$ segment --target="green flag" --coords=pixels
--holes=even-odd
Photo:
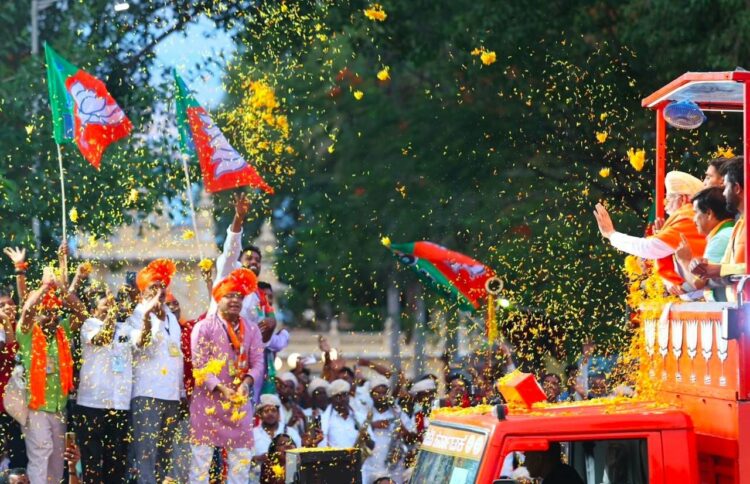
[[[74,108],[72,99],[68,95],[64,80],[76,74],[79,69],[57,54],[46,42],[44,45],[47,68],[47,80],[53,125],[53,136],[57,144],[74,143]]]
[[[183,80],[179,75],[175,69],[173,72],[177,89],[176,100],[176,115],[177,125],[180,137],[180,142],[183,153],[189,156],[196,156],[196,154],[187,114],[189,108],[200,108],[199,104],[196,100],[190,93],[190,91]]]

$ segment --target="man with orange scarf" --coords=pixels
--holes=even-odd
[[[137,482],[150,484],[163,481],[167,476],[172,477],[172,456],[174,437],[177,428],[180,399],[185,397],[183,378],[183,363],[180,326],[177,320],[166,305],[167,290],[176,271],[175,263],[166,259],[156,259],[149,264],[137,274],[136,284],[140,292],[141,301],[126,322],[137,331],[135,335],[136,348],[133,355],[133,383],[131,407],[133,423],[133,451],[137,473]]]
[[[71,352],[71,339],[79,330],[85,318],[85,308],[75,295],[70,291],[63,279],[55,276],[51,268],[46,268],[43,275],[41,287],[29,294],[22,311],[16,337],[22,362],[25,372],[29,397],[29,414],[23,429],[29,461],[27,471],[31,483],[59,483],[63,476],[64,435],[66,428],[65,410],[69,394],[73,389],[73,362]],[[69,316],[62,319],[60,312],[64,309]]]
[[[678,295],[694,289],[678,271],[678,267],[674,259],[675,252],[682,242],[683,235],[694,254],[703,253],[706,243],[705,237],[699,234],[696,226],[693,221],[694,211],[691,201],[692,196],[703,188],[702,181],[684,172],[672,171],[667,174],[665,180],[666,193],[665,210],[669,216],[662,228],[650,237],[634,237],[616,231],[605,207],[601,204],[597,204],[594,213],[600,232],[615,248],[635,256],[656,261],[655,267],[666,288],[671,294]]]
[[[228,458],[228,484],[247,484],[250,474],[250,465],[253,454],[253,421],[252,394],[254,382],[263,377],[263,344],[260,330],[256,324],[250,323],[241,316],[243,299],[257,289],[256,275],[250,270],[242,268],[233,271],[213,288],[213,299],[218,305],[218,312],[208,315],[195,326],[191,336],[192,359],[194,367],[195,383],[190,408],[192,462],[190,467],[190,480],[192,484],[209,482],[209,470],[214,447],[221,447],[226,451]]]

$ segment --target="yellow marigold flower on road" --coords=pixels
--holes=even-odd
[[[69,212],[69,216],[70,220],[74,223],[77,223],[78,219],[78,212],[76,208],[74,206]]]
[[[364,95],[363,91],[357,90],[353,93],[355,99],[357,100],[361,100]]]
[[[608,113],[604,112],[600,114],[600,120],[603,121],[608,117]]]
[[[139,193],[137,189],[131,189],[128,198],[128,203],[136,203],[139,197]]]
[[[377,73],[377,78],[381,81],[385,81],[390,79],[389,69],[390,68],[386,66]]]
[[[271,468],[272,471],[275,477],[284,477],[285,473],[285,468],[278,464],[274,464]]]
[[[485,51],[481,53],[480,58],[483,64],[488,65],[490,65],[496,62],[496,53],[493,51]]]
[[[639,172],[643,169],[645,162],[645,150],[641,149],[635,150],[631,148],[627,152],[630,164],[635,170]]]
[[[599,172],[599,176],[603,177],[601,178],[605,178],[609,177],[610,173],[610,168],[602,168]]]
[[[381,243],[386,247],[390,247],[391,243],[391,239],[387,236],[385,236],[381,238]]]
[[[195,238],[195,232],[192,230],[188,230],[190,229],[183,231],[182,238],[184,240],[190,240],[194,238]]]
[[[201,270],[205,272],[206,272],[210,271],[213,267],[213,262],[210,258],[205,258],[200,261],[198,265]]]
[[[605,142],[607,140],[608,136],[608,132],[604,131],[600,131],[602,132],[596,132],[596,137],[597,141],[601,144]]]
[[[470,54],[473,56],[477,56],[481,55],[484,51],[484,50],[480,48],[476,48],[472,50]]]
[[[386,20],[387,14],[383,8],[380,4],[374,3],[369,8],[364,10],[364,14],[369,20],[382,22]]]

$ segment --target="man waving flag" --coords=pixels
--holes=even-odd
[[[75,142],[84,158],[98,170],[104,152],[110,144],[130,134],[132,128],[132,124],[107,90],[103,82],[75,66],[56,53],[49,45],[45,44],[45,52],[47,67],[47,79],[54,131],[53,136],[58,145]]]

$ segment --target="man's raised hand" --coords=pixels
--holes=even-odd
[[[151,298],[145,301],[144,309],[146,314],[153,312],[161,303],[160,298],[161,293],[157,291],[157,294]]]
[[[611,218],[608,212],[604,206],[600,203],[595,205],[594,215],[599,229],[602,236],[608,239],[615,231]]]
[[[250,207],[250,201],[245,193],[234,193],[234,201],[235,215],[243,221],[246,217]]]
[[[7,247],[3,249],[3,253],[7,255],[11,260],[15,264],[20,264],[25,262],[26,256],[26,251],[24,248],[12,247]]]

